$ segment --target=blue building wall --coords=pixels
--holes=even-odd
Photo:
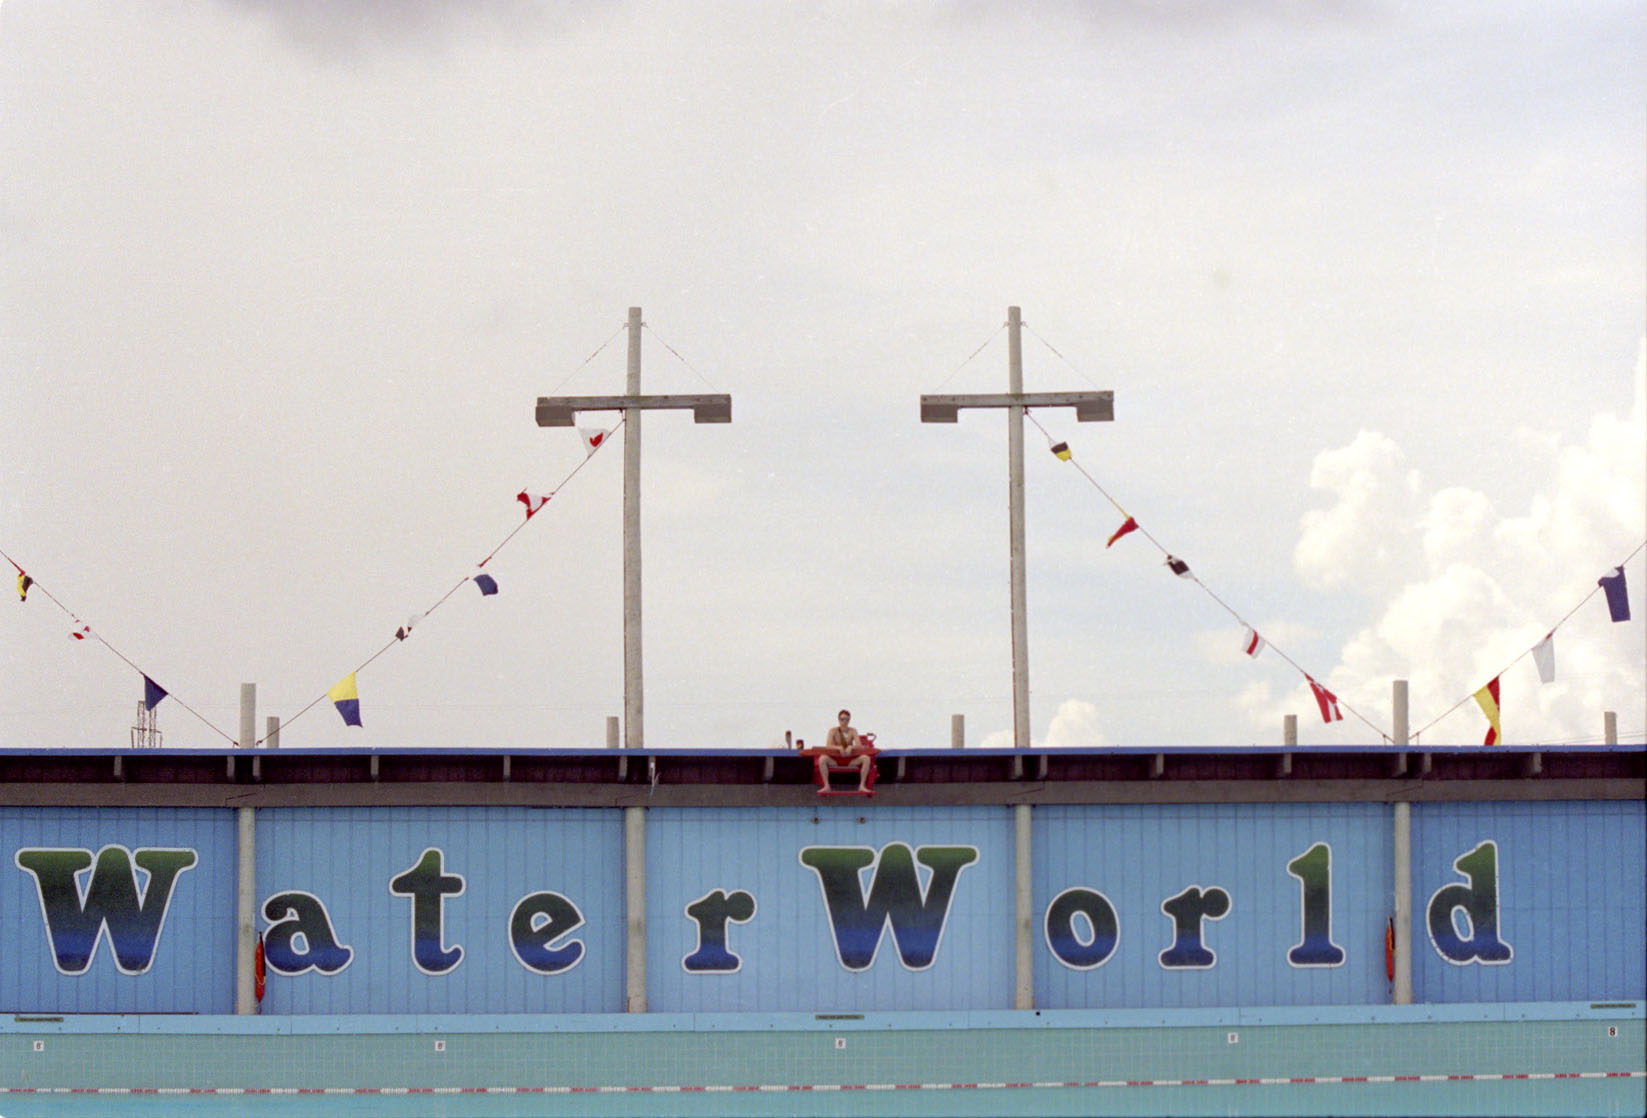
[[[232,812],[207,810],[0,808],[0,1011],[16,1013],[225,1013],[233,1011],[235,944],[235,817]],[[68,887],[59,900],[56,947],[48,934],[38,875],[21,864],[35,861],[25,851],[80,850],[89,864],[108,848],[111,857],[96,867],[98,872],[122,874],[141,910],[159,916],[152,874],[130,856],[142,848],[193,852],[192,864],[173,875],[157,949],[148,956],[144,942],[127,943],[126,974],[117,963],[113,931],[106,925],[94,925],[77,936],[72,917],[94,874],[91,865],[61,883]],[[122,939],[147,940],[145,935],[122,935]],[[75,958],[89,948],[89,960]]]
[[[648,820],[648,989],[650,1008],[659,1011],[853,1011],[999,1008],[1013,1003],[1013,824],[1009,807],[848,811],[805,809],[705,809],[654,812]],[[881,852],[889,843],[909,846],[922,895],[932,901],[933,870],[918,860],[923,847],[971,847],[977,856],[959,870],[934,959],[925,969],[912,969],[891,926],[884,931],[869,966],[849,971],[839,960],[819,874],[799,859],[807,847],[866,848],[878,861],[858,874],[865,904],[871,898]],[[737,971],[689,971],[683,962],[700,948],[696,922],[685,916],[686,906],[716,890],[746,892],[756,904],[751,920],[728,926],[728,949],[740,961]]]
[[[1381,1004],[1389,1001],[1384,952],[1386,921],[1393,903],[1390,807],[1386,805],[1344,804],[1267,805],[1263,804],[1038,808],[1033,816],[1034,908],[1037,920],[1036,1005],[1049,1008],[1196,1007],[1231,1005]],[[1048,907],[1060,893],[1081,887],[1102,895],[1114,910],[1119,934],[1114,953],[1097,964],[1073,965],[1055,955],[1046,930]],[[1341,950],[1341,961],[1313,957],[1290,963],[1288,954],[1303,943],[1303,883],[1286,868],[1318,843],[1330,850],[1330,942]],[[1165,965],[1161,955],[1175,945],[1175,921],[1162,911],[1162,902],[1192,886],[1222,889],[1229,899],[1227,915],[1204,922],[1203,943],[1214,959],[1204,967]],[[1093,937],[1090,925],[1078,929],[1081,940]]]
[[[1414,998],[1422,1002],[1469,1002],[1640,999],[1647,989],[1647,929],[1643,900],[1647,871],[1647,809],[1639,802],[1416,804],[1413,813]],[[1453,868],[1455,860],[1490,843],[1496,848],[1499,917],[1495,936],[1507,949],[1507,961],[1451,961],[1435,949],[1430,927],[1432,898],[1438,922],[1450,923],[1459,941],[1485,939],[1489,929],[1471,926],[1467,906],[1457,906],[1470,875]],[[1462,958],[1480,954],[1479,946],[1452,952]]]
[[[305,891],[322,900],[339,941],[353,952],[346,966],[330,975],[314,968],[294,977],[270,972],[264,1013],[409,1013],[622,1012],[623,1004],[622,817],[617,812],[563,809],[447,808],[268,809],[258,814],[257,869],[259,907],[287,891]],[[510,945],[510,916],[523,897],[546,891],[572,902],[584,922],[553,946],[581,952],[577,960],[556,974],[529,970]],[[462,879],[462,891],[444,897],[438,951],[463,953],[449,968],[428,974],[414,956],[413,898],[391,892],[390,881],[416,866],[429,850],[440,851],[442,876]]]
[[[814,808],[649,810],[646,814],[647,996],[655,1012],[871,1012],[1011,1009],[1015,979],[1013,808],[831,805]],[[354,808],[257,811],[254,894],[270,960],[264,1014],[615,1013],[625,1008],[624,813],[598,809]],[[1393,904],[1393,808],[1387,804],[1037,806],[1031,824],[1035,1005],[1046,1010],[1387,1004],[1383,935]],[[233,810],[0,809],[0,1013],[229,1013],[234,1003],[236,820]],[[1414,1000],[1432,1003],[1633,1000],[1646,994],[1647,807],[1639,802],[1417,804],[1412,809]],[[172,866],[170,892],[155,883]]]

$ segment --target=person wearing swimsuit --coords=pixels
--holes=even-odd
[[[859,791],[867,793],[868,771],[874,759],[863,749],[858,733],[850,724],[851,716],[849,710],[838,711],[838,724],[829,730],[823,750],[818,755],[817,762],[821,794],[829,788],[828,765],[832,763],[856,768],[859,778]]]

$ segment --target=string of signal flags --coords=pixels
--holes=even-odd
[[[573,479],[624,424],[620,419],[613,429],[578,428],[586,454],[555,487],[545,492],[524,489],[514,498],[524,509],[524,518],[469,571],[428,608],[407,618],[391,639],[339,681],[284,722],[288,725],[329,698],[347,726],[362,727],[357,679],[358,673],[409,637],[414,627],[451,599],[468,583],[474,583],[483,598],[499,594],[497,578],[485,567]],[[144,684],[143,707],[151,712],[168,697],[233,746],[236,739],[161,685],[115,646],[79,618],[76,613],[1,549],[0,554],[16,571],[16,590],[20,601],[26,602],[31,592],[45,597],[70,618],[72,639],[96,641],[142,676]],[[265,739],[259,738],[255,744],[262,745]]]
[[[1043,433],[1055,458],[1071,464],[1123,517],[1122,524],[1106,539],[1106,550],[1134,532],[1148,541],[1164,556],[1164,564],[1171,573],[1194,584],[1243,626],[1242,649],[1247,656],[1256,658],[1267,647],[1300,673],[1310,688],[1324,723],[1342,720],[1346,710],[1389,743],[1391,736],[1330,691],[1298,663],[1258,632],[1257,628],[1194,573],[1186,561],[1171,552],[1132,516],[1085,467],[1076,461],[1067,441],[1058,441],[1027,407],[1024,416]],[[1412,734],[1413,740],[1473,698],[1489,722],[1483,745],[1497,745],[1502,739],[1501,708],[1501,679],[1504,673],[1529,655],[1534,659],[1542,684],[1555,680],[1554,633],[1598,593],[1604,594],[1612,623],[1631,620],[1624,567],[1647,546],[1644,540],[1617,566],[1597,580],[1597,585],[1537,642],[1515,658],[1481,688],[1464,697]]]
[[[579,428],[586,455],[547,493],[524,489],[515,496],[525,515],[471,570],[426,609],[407,618],[388,641],[319,696],[284,721],[286,726],[329,699],[347,726],[362,727],[357,675],[409,637],[414,628],[472,581],[483,598],[497,595],[500,586],[486,565],[524,529],[624,425],[621,419],[612,430]],[[1106,541],[1106,550],[1135,533],[1159,550],[1168,571],[1195,585],[1243,627],[1242,647],[1247,656],[1257,658],[1267,647],[1298,672],[1309,686],[1324,724],[1343,720],[1346,710],[1388,743],[1392,736],[1345,702],[1265,636],[1142,525],[1075,457],[1067,442],[1057,440],[1027,407],[1024,415],[1046,436],[1051,453],[1069,464],[1122,516],[1122,522]],[[1495,745],[1502,739],[1501,680],[1504,672],[1531,655],[1542,683],[1555,680],[1554,634],[1598,593],[1603,594],[1613,623],[1630,621],[1624,566],[1647,547],[1644,540],[1538,641],[1520,654],[1483,686],[1412,733],[1413,740],[1473,698],[1489,722],[1483,745]],[[2,549],[0,555],[15,568],[18,599],[26,602],[31,591],[47,598],[70,619],[72,639],[96,641],[143,677],[145,709],[151,712],[168,697],[233,746],[236,739],[158,683],[138,665],[85,622]],[[622,326],[568,375],[567,379],[589,364],[621,332]],[[992,336],[950,374],[951,378],[987,348]],[[1031,331],[1055,356],[1074,369],[1062,354]],[[686,365],[684,358],[664,343]]]

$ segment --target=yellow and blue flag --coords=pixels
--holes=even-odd
[[[328,691],[327,695],[334,703],[346,724],[358,727],[362,726],[360,715],[358,694],[356,682],[356,673],[351,672]]]

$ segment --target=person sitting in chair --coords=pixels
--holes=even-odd
[[[817,763],[821,794],[829,789],[829,765],[856,768],[859,778],[859,791],[867,794],[869,771],[873,758],[866,745],[860,741],[858,733],[850,724],[851,716],[849,710],[838,711],[838,724],[829,730],[824,747],[818,754]]]

